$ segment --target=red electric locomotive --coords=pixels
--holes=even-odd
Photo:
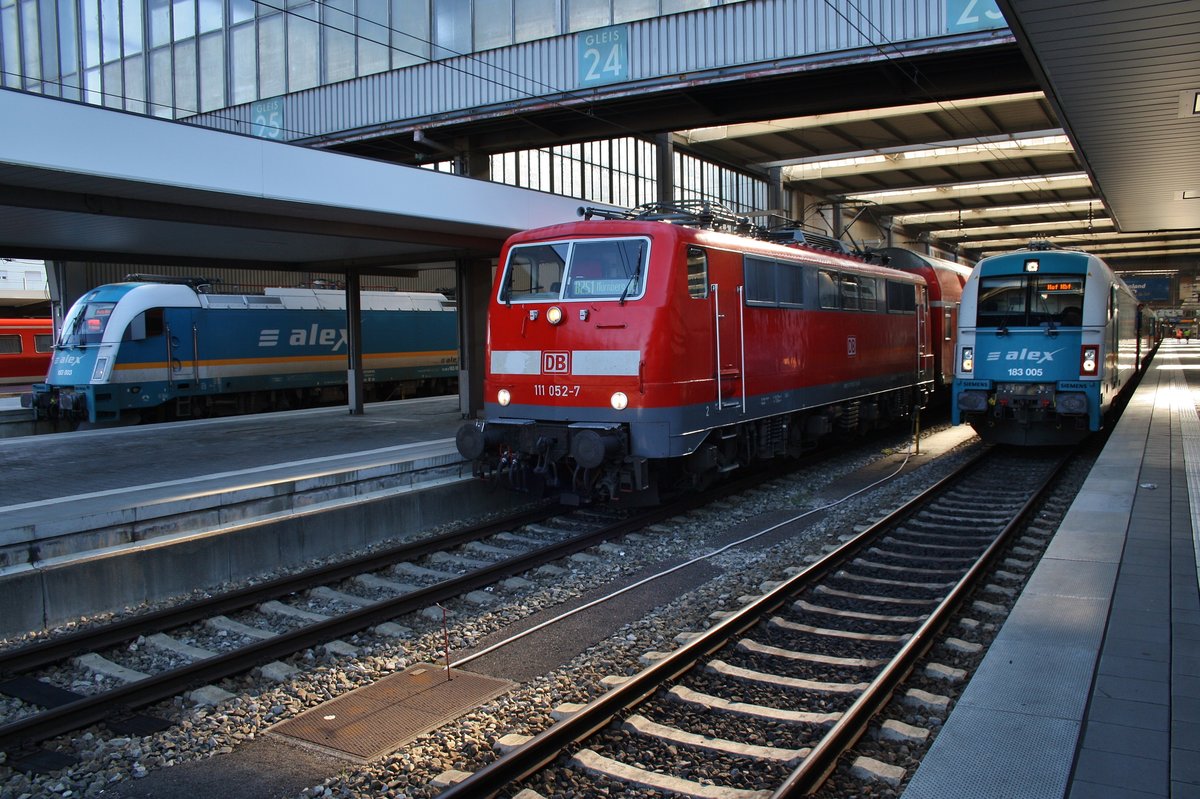
[[[53,342],[52,323],[50,319],[26,318],[0,319],[0,385],[27,385],[45,380],[49,366]]]
[[[654,206],[623,214],[582,209],[586,220],[519,233],[504,245],[489,308],[483,418],[463,425],[457,436],[458,449],[480,476],[503,476],[519,489],[557,491],[565,503],[613,499],[634,503],[656,502],[660,491],[703,486],[718,475],[759,459],[800,454],[834,431],[859,432],[911,414],[935,387],[928,291],[923,277],[815,246],[798,231],[783,233],[790,245],[725,231],[750,226],[703,205],[681,210]]]

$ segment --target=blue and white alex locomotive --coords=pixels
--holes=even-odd
[[[1099,257],[1086,253],[1033,245],[1026,249],[983,259],[976,265],[963,291],[957,343],[958,351],[952,401],[953,423],[970,423],[986,442],[1026,445],[1057,445],[1073,443],[1102,428],[1104,415],[1148,360],[1156,343],[1156,326],[1148,309],[1144,314],[1131,290]]]
[[[200,281],[128,282],[101,286],[84,294],[65,316],[45,383],[35,385],[30,400],[39,419],[69,419],[99,424],[293,408],[344,399],[347,380],[347,326],[344,291],[302,288],[268,288],[261,294],[214,294]],[[458,371],[457,328],[454,304],[439,293],[363,291],[361,295],[364,386],[367,399],[385,399],[398,393],[443,393],[454,390]]]

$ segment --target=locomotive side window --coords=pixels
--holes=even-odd
[[[163,316],[164,310],[160,308],[151,308],[135,317],[127,328],[122,339],[126,341],[135,340],[142,340],[150,337],[161,336],[164,331]]]
[[[687,274],[689,297],[703,299],[707,297],[709,289],[707,255],[703,249],[696,247],[689,247],[687,253]]]
[[[0,335],[0,354],[20,354],[22,351],[22,344],[19,335]]]
[[[859,276],[859,296],[860,310],[867,311],[875,311],[879,310],[878,296],[878,279],[873,277]]]
[[[44,353],[52,351],[53,347],[53,336],[49,334],[35,334],[34,340],[35,342],[35,351],[39,353]]]
[[[778,287],[778,302],[782,306],[802,307],[804,300],[803,288],[804,274],[804,268],[798,265],[790,264],[779,264],[777,269]]]
[[[822,269],[818,273],[818,290],[820,306],[824,309],[836,309],[840,307],[839,299],[838,276],[836,272]]]
[[[763,259],[751,257],[744,257],[744,272],[745,300],[747,304],[776,306],[778,299],[775,282],[777,266],[774,262]]]
[[[858,277],[853,275],[843,274],[840,277],[840,296],[842,308],[851,310],[855,310],[859,309],[859,286]]]
[[[804,269],[801,265],[771,261],[760,258],[746,256],[744,262],[745,303],[749,305],[761,305],[777,307],[803,307],[803,289]]]
[[[887,280],[887,308],[889,312],[900,313],[916,313],[916,293],[914,284]]]

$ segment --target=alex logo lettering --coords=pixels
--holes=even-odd
[[[1018,351],[1009,351],[1004,353],[996,352],[988,353],[986,360],[990,362],[1001,360],[1002,356],[1004,361],[1028,361],[1037,364],[1047,363],[1053,361],[1055,355],[1063,350],[1047,351],[1038,351],[1026,349]]]
[[[292,329],[288,335],[287,343],[291,346],[316,346],[329,347],[332,351],[336,352],[347,346],[347,331],[343,328],[322,328],[314,323],[307,329]],[[258,347],[273,347],[278,345],[281,334],[280,329],[262,329],[260,333]]]

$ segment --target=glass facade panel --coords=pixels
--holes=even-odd
[[[202,36],[200,40],[200,110],[203,112],[225,107],[227,103],[225,99],[225,40],[223,34],[219,32]]]
[[[42,78],[39,40],[38,33],[38,12],[36,0],[22,0],[20,6],[21,42],[24,48],[24,58],[23,73],[27,82],[35,82]]]
[[[120,109],[124,108],[123,65],[121,59],[105,64],[102,68],[102,74],[104,93],[104,106],[111,108]]]
[[[318,9],[311,3],[286,15],[288,35],[288,91],[298,91],[318,85],[319,79],[319,27],[314,18]]]
[[[236,104],[246,103],[257,99],[256,88],[257,69],[255,48],[256,40],[255,26],[252,21],[235,28],[231,31],[230,78],[231,103]]]
[[[99,67],[96,67],[85,70],[84,76],[83,93],[82,98],[84,102],[99,105],[103,103],[102,84],[101,75]]]
[[[153,115],[168,118],[172,116],[173,103],[173,87],[172,54],[170,48],[164,47],[150,52],[150,111]]]
[[[143,5],[141,0],[123,0],[121,7],[123,38],[123,54],[128,57],[142,54],[144,45],[143,40]]]
[[[38,0],[39,43],[41,52],[40,73],[44,80],[57,82],[59,76],[56,27],[57,27],[56,8],[56,0]],[[48,92],[57,95],[57,87],[47,87]]]
[[[175,41],[179,41],[196,36],[196,15],[197,11],[195,0],[174,0],[173,7],[173,37]]]
[[[392,56],[392,66],[397,68],[422,62],[428,60],[430,49],[430,16],[428,0],[391,0],[392,16],[391,28]]]
[[[195,113],[199,110],[197,93],[198,89],[196,40],[193,39],[175,45],[175,96],[174,101],[176,117]]]
[[[330,0],[324,5],[322,35],[324,46],[324,83],[331,83],[349,79],[355,76],[356,43],[354,38],[355,24],[352,0]]]
[[[259,97],[271,97],[283,94],[286,90],[286,83],[284,14],[275,14],[260,19],[258,25],[259,59]]]
[[[202,34],[222,29],[224,18],[224,5],[223,0],[199,0],[199,30]]]
[[[512,44],[513,0],[474,0],[474,50],[485,50]]]
[[[3,35],[3,40],[0,44],[3,50],[3,85],[7,87],[19,87],[22,73],[19,60],[20,56],[20,39],[15,4],[0,9],[0,31]]]
[[[169,0],[146,0],[150,25],[150,47],[158,47],[166,45],[169,41],[171,28],[170,21],[170,7]]]
[[[102,63],[108,63],[122,57],[121,38],[122,32],[119,0],[101,0],[100,5],[101,25],[103,34],[102,39]]]
[[[568,31],[571,32],[610,25],[612,20],[611,0],[565,0],[568,6]]]
[[[358,0],[358,75],[365,75],[385,71],[389,65],[388,0]]]
[[[256,3],[252,0],[229,0],[230,18],[231,24],[235,24],[249,20],[254,18]]]
[[[560,16],[557,5],[557,0],[514,0],[514,42],[518,43],[555,36],[560,33]]]
[[[659,14],[659,0],[613,0],[613,23],[618,23],[649,18]]]
[[[471,9],[470,0],[432,0],[433,6],[434,38],[435,48],[433,54],[434,59],[448,58],[471,51]]]
[[[712,0],[662,0],[662,14],[670,14],[699,9],[718,4]]]
[[[125,76],[125,107],[127,111],[144,114],[147,112],[146,97],[145,60],[143,56],[140,55],[128,58],[123,61]]]

